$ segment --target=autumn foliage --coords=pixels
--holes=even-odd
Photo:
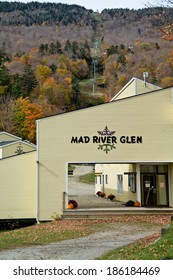
[[[162,87],[173,86],[172,17],[172,10],[159,7],[140,10],[118,9],[105,9],[100,13],[91,11],[77,5],[71,6],[60,4],[31,2],[26,4],[17,2],[0,2],[0,23],[2,27],[0,34],[0,129],[15,134],[31,141],[35,141],[35,119],[42,117],[87,107],[107,102],[133,77],[143,79],[143,72],[148,72],[149,76],[147,81]],[[34,17],[36,12],[38,16]]]

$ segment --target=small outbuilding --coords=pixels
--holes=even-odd
[[[36,220],[36,145],[24,141],[20,138],[5,132],[0,132],[0,222],[8,220]]]

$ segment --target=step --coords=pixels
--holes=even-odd
[[[115,208],[91,209],[76,209],[64,210],[62,215],[62,219],[90,219],[103,218],[118,215],[172,215],[173,213],[173,208],[152,208],[138,207],[140,208],[134,207],[117,207],[119,208]]]

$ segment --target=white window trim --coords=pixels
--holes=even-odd
[[[117,174],[116,175],[116,191],[118,195],[124,195],[123,182],[123,173],[119,173]],[[122,188],[122,192],[119,192],[118,189],[118,176],[122,175],[120,176],[122,176],[122,186],[121,184]]]

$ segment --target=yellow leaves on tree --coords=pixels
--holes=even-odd
[[[46,81],[44,80],[47,78],[51,75],[52,71],[48,66],[42,65],[38,65],[36,68],[36,76],[40,82]]]
[[[27,64],[31,61],[29,61],[29,57],[25,54],[21,56],[20,59],[21,63],[26,64]]]
[[[70,64],[70,70],[72,71],[73,75],[74,75],[79,78],[86,78],[88,74],[89,71],[88,66],[86,60],[82,59],[77,59],[79,60],[73,61],[71,59]]]
[[[32,142],[35,142],[36,140],[36,125],[35,123],[36,119],[41,118],[43,115],[43,111],[40,105],[39,105],[35,103],[31,103],[29,99],[20,97],[15,101],[14,108],[14,116],[15,120],[16,130],[21,137],[25,139],[27,139]]]
[[[1,85],[0,86],[0,96],[4,94],[5,92],[6,91],[5,86]]]
[[[40,93],[39,100],[43,102],[46,96],[47,98],[48,96],[53,94],[55,90],[56,84],[56,82],[54,78],[53,77],[49,77],[47,78],[46,78],[42,85],[40,87]]]
[[[163,34],[161,38],[166,40],[169,41],[173,41],[173,24],[171,23],[166,26],[162,28],[163,27],[159,27],[159,29],[162,33]]]
[[[173,77],[166,77],[162,79],[161,80],[161,87],[166,88],[167,87],[171,87],[173,84]]]
[[[58,95],[62,97],[64,105],[67,106],[69,106],[71,102],[72,86],[72,79],[71,72],[65,69],[57,69],[57,81],[56,92]]]
[[[173,51],[171,51],[171,52],[168,56],[168,62],[171,67],[172,71],[173,69]]]

